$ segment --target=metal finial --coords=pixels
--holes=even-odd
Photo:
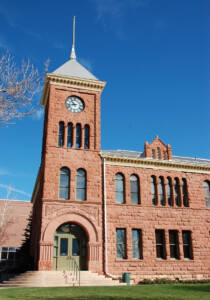
[[[75,45],[75,16],[73,16],[73,33],[72,44],[72,48],[70,58],[70,60],[76,60]]]

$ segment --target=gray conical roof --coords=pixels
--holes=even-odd
[[[98,79],[85,68],[78,62],[77,63],[76,59],[71,59],[65,63],[53,72],[53,73],[57,75],[61,75],[75,77],[87,79],[98,80]]]

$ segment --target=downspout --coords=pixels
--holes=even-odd
[[[105,247],[105,274],[112,278],[117,279],[119,280],[120,278],[116,276],[109,273],[108,274],[107,259],[107,219],[106,202],[106,158],[103,157],[103,180],[104,198],[104,229]]]

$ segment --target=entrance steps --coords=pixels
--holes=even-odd
[[[79,278],[76,278],[73,271],[28,271],[8,280],[10,281],[4,281],[0,286],[1,287],[62,287],[75,286],[79,286]],[[118,286],[127,285],[124,283],[120,283],[119,280],[114,280],[111,278],[107,278],[103,275],[99,275],[90,271],[80,271],[80,286]]]

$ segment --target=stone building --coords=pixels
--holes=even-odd
[[[45,115],[41,163],[32,197],[33,209],[33,217],[31,255],[33,256],[35,270],[68,270],[72,268],[72,262],[76,263],[81,270],[88,270],[113,276],[121,276],[122,272],[129,272],[136,282],[144,278],[166,277],[171,278],[210,278],[210,160],[197,159],[173,156],[171,145],[165,145],[157,136],[151,144],[146,142],[142,152],[126,151],[103,151],[100,147],[100,98],[105,82],[99,80],[81,65],[77,62],[73,44],[70,60],[51,73],[47,73],[43,91],[41,103],[45,109]]]

